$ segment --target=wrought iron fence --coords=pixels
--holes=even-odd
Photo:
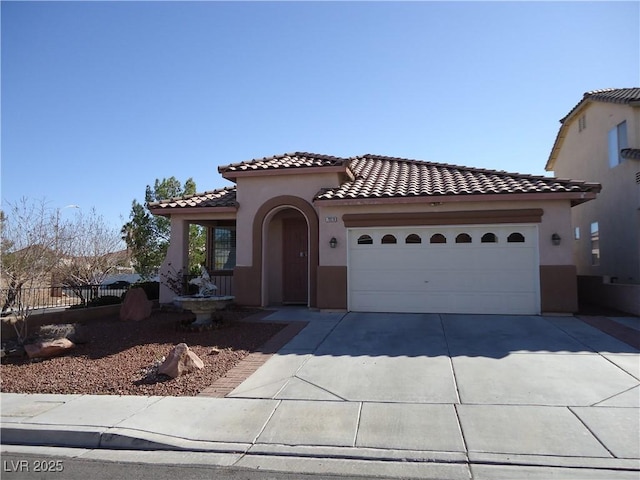
[[[65,308],[89,304],[99,298],[107,296],[115,296],[123,298],[130,286],[115,287],[108,285],[84,285],[79,287],[59,286],[47,286],[31,288],[21,288],[14,299],[9,299],[10,289],[4,288],[0,289],[0,308],[2,314],[17,310],[20,303],[23,309],[34,310],[39,310],[57,308]],[[216,295],[233,295],[233,271],[213,271],[210,276],[217,288]],[[197,293],[197,287],[188,285],[188,281],[198,276],[190,275],[184,277],[184,294]]]
[[[0,307],[4,313],[16,310],[19,304],[22,304],[23,309],[34,310],[57,308],[63,308],[85,304],[100,297],[111,296],[116,296],[122,298],[128,287],[117,288],[103,285],[86,285],[77,287],[57,286],[51,286],[28,288],[22,288],[16,293],[15,298],[8,298],[13,293],[7,288],[0,289],[0,298],[2,303]]]

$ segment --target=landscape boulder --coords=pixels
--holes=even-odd
[[[24,345],[24,348],[27,354],[30,359],[37,358],[48,358],[63,355],[75,347],[75,344],[66,338],[60,338],[58,339],[42,341],[31,344]]]
[[[120,320],[127,321],[140,321],[148,318],[151,314],[153,302],[148,299],[145,292],[142,288],[132,288],[127,292],[123,303],[120,310]]]
[[[158,370],[158,374],[163,374],[175,378],[181,375],[205,368],[204,367],[204,362],[184,343],[180,343],[174,347],[165,360],[160,366]]]
[[[70,324],[54,324],[42,325],[39,329],[36,336],[37,336],[38,341],[49,341],[57,339],[65,338],[76,344],[80,344],[87,343],[88,339],[88,334],[85,326],[78,324]]]

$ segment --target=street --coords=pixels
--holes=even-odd
[[[208,465],[188,465],[180,464],[166,465],[156,463],[152,464],[83,459],[55,456],[27,454],[3,453],[1,457],[1,476],[3,480],[33,480],[37,479],[80,480],[122,479],[135,480],[174,480],[178,478],[185,480],[328,480],[363,480],[362,476],[344,476],[275,472]],[[184,456],[197,455],[190,452],[185,452]]]

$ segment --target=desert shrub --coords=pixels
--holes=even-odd
[[[149,300],[155,300],[159,299],[159,289],[160,283],[152,281],[147,281],[145,282],[138,282],[132,285],[131,284],[131,288],[142,288],[145,292],[146,295]]]

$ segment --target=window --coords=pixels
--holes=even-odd
[[[579,240],[580,238],[580,227],[575,227],[574,230],[574,238],[575,240]]]
[[[405,243],[410,244],[420,244],[422,241],[420,236],[416,234],[411,234],[407,236],[405,240]]]
[[[584,131],[582,130],[586,129],[586,114],[584,114],[579,117],[578,122],[579,132]]]
[[[447,242],[446,238],[443,234],[438,233],[431,236],[430,241],[431,244],[443,244]]]
[[[213,270],[233,270],[236,263],[236,231],[235,226],[216,226],[211,229],[210,265]]]
[[[600,263],[599,233],[599,227],[598,222],[592,222],[590,228],[591,236],[590,241],[591,239],[591,264],[594,266],[598,266]]]
[[[362,235],[358,238],[357,242],[358,244],[363,245],[369,245],[373,244],[373,240],[371,236],[367,235]]]
[[[497,238],[495,234],[491,233],[485,233],[481,238],[481,243],[495,243],[497,242]]]
[[[458,234],[455,240],[455,243],[472,243],[472,239],[471,236],[465,233]]]
[[[382,236],[381,244],[396,244],[397,242],[396,236],[389,234]]]
[[[513,233],[512,233],[508,236],[507,241],[509,243],[523,243],[525,242],[525,238],[521,233],[515,232]]]
[[[612,168],[620,164],[622,161],[620,150],[628,148],[627,133],[627,125],[625,120],[609,131],[608,136],[609,166]]]

